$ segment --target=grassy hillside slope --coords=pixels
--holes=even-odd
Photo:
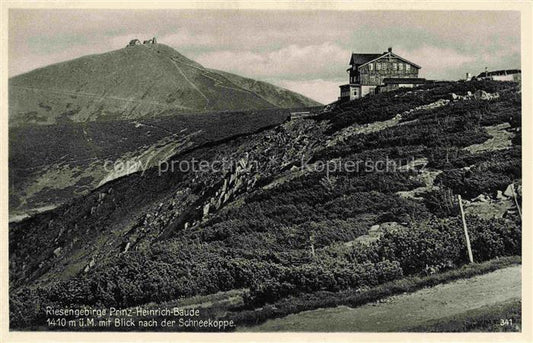
[[[512,195],[507,192],[511,182],[518,191],[517,202],[521,202],[521,94],[516,84],[485,81],[437,84],[409,91],[401,90],[369,97],[344,104],[317,118],[291,121],[267,130],[174,155],[170,161],[230,161],[228,169],[162,172],[154,168],[112,181],[78,200],[10,226],[11,325],[18,328],[43,324],[43,314],[35,309],[45,304],[129,307],[150,303],[160,304],[180,298],[246,288],[243,304],[231,310],[238,313],[306,294],[363,290],[408,276],[431,275],[458,268],[468,262],[456,197],[460,193],[464,199],[474,258],[478,262],[521,253],[521,223]],[[478,146],[496,138],[503,142]]]
[[[292,92],[265,82],[243,77],[238,75],[218,70],[211,70],[223,76],[233,83],[242,88],[257,94],[270,103],[274,104],[279,107],[286,108],[294,107],[295,101],[300,103],[304,106],[319,106],[321,104],[297,93]]]
[[[69,122],[53,125],[27,125],[11,128],[9,138],[10,220],[17,220],[39,210],[57,206],[74,198],[85,194],[101,184],[134,171],[151,167],[175,154],[192,149],[206,143],[253,132],[274,125],[278,125],[289,118],[289,110],[278,109],[270,110],[226,112],[203,114],[174,114],[170,116],[132,120],[93,121],[87,122]],[[140,167],[120,173],[121,167],[127,163]]]
[[[168,114],[168,111],[186,113],[231,110],[254,110],[281,107],[300,107],[317,105],[316,102],[297,94],[268,85],[252,90],[234,83],[221,73],[212,71],[185,57],[170,47],[163,44],[153,44],[128,47],[102,54],[86,56],[73,60],[44,67],[9,79],[9,118],[10,126],[29,124],[49,124],[68,121],[81,122],[98,120],[144,118]],[[278,92],[280,97],[276,97],[272,92]]]

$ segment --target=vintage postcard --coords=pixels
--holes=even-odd
[[[474,339],[531,340],[531,253],[527,221],[527,161],[523,128],[531,114],[531,2],[453,4],[316,2],[312,3],[198,3],[128,4],[18,2],[2,7],[5,60],[3,71],[5,210],[2,246],[5,290],[3,329],[4,341],[159,340],[201,340],[216,332],[217,340],[363,340],[445,340],[448,334],[491,333]]]

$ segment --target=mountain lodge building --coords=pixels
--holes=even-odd
[[[346,70],[349,74],[349,83],[340,86],[340,101],[346,101],[360,98],[370,94],[397,89],[403,87],[413,87],[425,83],[425,79],[418,78],[420,66],[401,57],[393,53],[390,47],[388,51],[381,54],[367,54],[353,53],[349,63],[351,67]]]
[[[157,42],[156,37],[151,38],[153,39],[144,40],[142,44],[140,40],[136,38],[131,40],[128,44],[127,47],[141,45],[157,44]]]

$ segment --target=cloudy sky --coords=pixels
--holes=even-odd
[[[520,68],[520,12],[502,11],[409,11],[337,11],[173,10],[11,10],[9,15],[9,76],[14,76],[39,67],[89,54],[99,53],[122,48],[133,38],[147,39],[155,35],[160,43],[167,44],[186,56],[206,66],[269,82],[303,94],[324,103],[336,101],[339,85],[348,81],[346,72],[351,52],[380,53],[392,46],[394,52],[422,66],[420,77],[431,79],[460,79],[466,72],[479,73],[485,68],[494,69]]]

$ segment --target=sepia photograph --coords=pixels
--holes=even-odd
[[[227,340],[235,333],[473,333],[522,334],[529,323],[524,318],[523,282],[531,282],[531,270],[522,266],[522,252],[532,248],[524,239],[522,119],[524,98],[531,110],[531,93],[523,97],[522,67],[529,72],[532,60],[524,60],[524,12],[513,8],[461,10],[453,9],[345,9],[335,6],[268,8],[211,7],[127,8],[124,4],[117,8],[23,6],[4,8],[6,23],[5,104],[6,203],[5,230],[6,326],[9,333],[222,333]],[[524,91],[530,91],[531,75],[524,74]]]

